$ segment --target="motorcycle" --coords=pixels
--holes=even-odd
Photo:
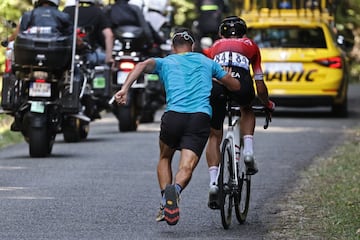
[[[113,57],[115,61],[115,69],[112,75],[113,92],[118,91],[121,87],[130,71],[133,70],[136,64],[144,60],[148,57],[147,53],[151,46],[148,45],[142,29],[136,26],[120,26],[114,29],[115,38],[113,50]],[[147,74],[143,74],[136,81],[129,90],[128,95],[128,102],[124,105],[112,104],[112,110],[119,122],[119,132],[136,131],[138,125],[145,105],[145,90],[151,76]]]
[[[83,83],[80,95],[81,103],[83,107],[85,115],[91,119],[91,121],[101,118],[100,111],[106,110],[110,110],[110,106],[108,102],[111,97],[111,65],[95,63],[89,60],[89,54],[96,54],[96,51],[89,45],[87,37],[91,29],[78,28],[77,35],[81,43],[78,44],[75,57],[75,77],[79,79],[79,81]]]
[[[167,41],[162,44],[158,44],[148,45],[142,29],[136,26],[121,26],[113,30],[116,38],[114,42],[113,55],[116,65],[116,69],[113,74],[113,81],[114,91],[119,90],[124,82],[128,74],[135,66],[139,62],[151,57],[163,57],[171,53],[171,47],[170,32],[171,32],[173,8],[170,5],[167,10],[166,21],[160,29],[161,35]],[[143,123],[153,122],[156,111],[165,104],[165,92],[161,83],[158,75],[154,74],[143,74],[132,86],[129,91],[128,97],[128,101],[124,107],[113,103],[113,112],[119,121],[119,131],[136,131],[138,124]]]
[[[75,135],[81,138],[86,137],[88,129],[89,118],[82,114],[80,100],[80,96],[81,82],[77,78],[72,79],[70,67],[71,63],[72,41],[72,37],[63,36],[63,37],[51,35],[51,30],[47,27],[32,27],[25,33],[19,33],[14,43],[8,44],[6,66],[6,72],[3,77],[1,107],[15,119],[11,126],[11,131],[20,131],[29,145],[29,153],[31,157],[45,157],[51,154],[56,135],[62,132],[65,140],[72,140]]]

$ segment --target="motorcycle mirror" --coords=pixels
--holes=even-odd
[[[10,20],[5,20],[4,23],[5,27],[8,28],[16,28],[17,26],[17,25],[14,21]]]
[[[9,42],[7,41],[9,40],[5,40],[1,41],[1,46],[3,47],[7,47]]]

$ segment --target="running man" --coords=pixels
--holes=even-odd
[[[115,100],[120,104],[125,104],[127,100],[127,94],[130,87],[139,76],[143,73],[155,73],[159,75],[165,89],[167,106],[161,120],[161,127],[159,139],[160,156],[157,168],[157,173],[161,194],[161,201],[160,210],[156,220],[159,222],[165,220],[170,225],[176,225],[179,219],[179,198],[180,194],[186,187],[190,181],[193,171],[197,165],[207,141],[210,130],[210,122],[212,111],[209,100],[212,86],[212,76],[220,81],[231,90],[236,90],[240,89],[240,83],[227,72],[217,63],[200,53],[193,52],[194,46],[194,37],[192,32],[185,28],[176,30],[172,39],[172,45],[174,53],[164,58],[151,58],[137,64],[133,71],[130,72],[123,86],[115,95]],[[179,165],[176,175],[173,177],[171,166],[173,156],[176,150],[181,150]]]

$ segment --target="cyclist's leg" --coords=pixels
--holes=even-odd
[[[209,188],[209,194],[208,207],[212,209],[218,209],[218,193],[217,178],[219,169],[220,157],[220,147],[223,135],[223,124],[226,113],[226,98],[224,86],[216,82],[213,82],[213,86],[211,94],[210,102],[213,110],[212,118],[210,123],[211,127],[207,145],[206,150],[206,156],[209,172],[210,179]]]
[[[240,79],[241,84],[241,88],[239,91],[231,92],[229,94],[231,98],[235,101],[241,106],[240,111],[241,111],[240,126],[240,137],[242,137],[244,141],[244,147],[243,151],[245,163],[247,164],[248,172],[249,175],[255,174],[258,170],[255,163],[253,153],[253,138],[255,126],[255,115],[251,107],[251,103],[252,103],[255,97],[255,91],[253,82],[250,75],[243,72],[243,74],[239,76],[245,76]],[[240,70],[238,71],[244,71]]]
[[[206,149],[206,155],[207,163],[209,168],[210,180],[210,186],[216,183],[217,172],[220,159],[220,147],[223,135],[223,129],[217,129],[211,128],[207,146]]]
[[[246,106],[241,106],[240,131],[244,141],[244,146],[243,153],[246,154],[252,155],[253,153],[253,138],[255,126],[255,115],[250,105]]]
[[[208,142],[206,149],[206,155],[207,163],[209,168],[210,182],[210,187],[216,182],[216,178],[218,174],[218,168],[220,160],[220,145],[222,140],[223,134],[223,124],[226,113],[226,99],[224,87],[220,84],[216,82],[213,82],[213,86],[211,94],[210,101],[213,111],[212,118],[210,123],[211,127]]]
[[[258,171],[257,164],[256,166],[254,155],[254,149],[253,138],[255,127],[255,115],[253,111],[250,106],[245,106],[247,107],[242,106],[241,109],[240,129],[242,138],[243,140],[243,153],[245,163],[247,167],[247,174],[252,175],[257,173]]]

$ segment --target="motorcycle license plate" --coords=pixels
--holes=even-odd
[[[42,82],[31,82],[30,85],[29,92],[29,96],[34,97],[50,97],[51,95],[51,85],[50,83]]]
[[[122,84],[125,82],[127,75],[128,77],[129,72],[118,71],[117,74],[117,84]]]
[[[42,102],[37,101],[33,101],[32,100],[31,105],[30,111],[33,112],[40,113],[44,113],[45,111],[45,104]]]
[[[104,77],[97,77],[93,79],[93,88],[96,89],[101,89],[105,88],[106,84],[106,81]]]

